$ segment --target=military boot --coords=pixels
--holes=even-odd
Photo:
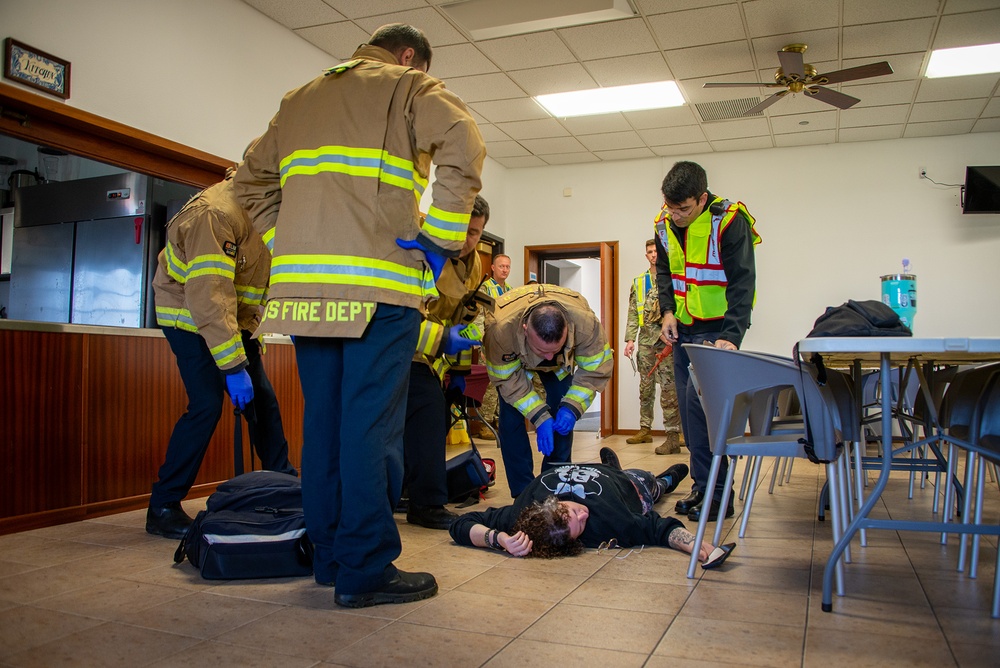
[[[660,455],[678,454],[680,452],[679,437],[678,432],[667,432],[666,437],[663,443],[655,449],[655,454]]]
[[[651,443],[652,441],[652,436],[650,431],[648,428],[642,427],[638,433],[626,439],[626,443],[630,444]]]

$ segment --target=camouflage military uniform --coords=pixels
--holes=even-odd
[[[664,349],[665,343],[659,338],[661,330],[661,315],[658,302],[656,277],[648,271],[633,282],[630,296],[625,341],[636,341],[636,353],[638,372],[640,379],[639,387],[640,401],[640,429],[651,429],[654,414],[655,384],[661,385],[660,400],[663,415],[665,431],[679,433],[681,429],[677,398],[675,387],[672,355],[665,357],[651,377],[647,377],[656,362],[656,355]],[[642,285],[640,292],[646,293],[637,295],[636,284]]]
[[[493,424],[496,424],[498,413],[498,396],[496,388],[490,383],[486,390],[478,412],[481,418]],[[501,285],[491,277],[483,283],[479,290],[496,299],[511,289],[509,285]],[[482,437],[492,441],[492,436],[487,429],[483,428],[480,433]]]

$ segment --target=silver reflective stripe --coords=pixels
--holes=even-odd
[[[208,544],[261,543],[286,541],[299,538],[306,533],[306,529],[302,528],[276,535],[266,535],[250,534],[230,535],[204,534],[203,538]]]

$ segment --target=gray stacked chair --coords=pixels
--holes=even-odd
[[[975,430],[982,457],[994,464],[1000,462],[1000,373],[995,373],[991,377],[978,403],[977,423]],[[991,617],[1000,619],[1000,547],[998,547],[991,610]],[[980,476],[977,491],[979,502],[977,509],[981,511],[981,487],[982,477]],[[981,513],[977,519],[981,521]]]
[[[799,364],[793,360],[760,353],[726,350],[704,345],[684,344],[689,356],[706,417],[713,458],[708,480],[703,482],[707,500],[711,499],[723,457],[748,457],[768,456],[808,458],[804,440],[811,441],[815,459],[826,463],[833,519],[834,542],[845,526],[840,495],[841,490],[839,457],[841,453],[841,413],[836,399],[829,388],[818,384],[815,377],[816,370],[809,364]],[[798,395],[804,418],[805,432],[746,434],[751,409],[761,393],[772,394],[784,387],[792,387]],[[729,502],[735,467],[730,465],[719,508],[726,508]],[[710,513],[701,514],[694,545],[699,545],[704,538]],[[692,555],[687,577],[694,578],[698,560],[698,549]],[[719,544],[723,523],[718,520],[713,543]],[[838,563],[838,592],[842,592],[841,570]]]

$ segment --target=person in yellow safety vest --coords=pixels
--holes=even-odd
[[[447,261],[436,284],[440,297],[427,304],[416,354],[411,362],[404,434],[404,486],[407,498],[406,521],[430,529],[447,530],[457,515],[444,507],[448,500],[446,468],[446,451],[448,404],[442,384],[445,374],[449,374],[448,395],[465,393],[465,377],[471,370],[471,348],[482,343],[480,305],[473,300],[481,281],[482,267],[476,248],[489,217],[489,204],[477,194],[470,219],[467,237],[460,256]]]
[[[674,378],[672,352],[659,359],[667,345],[660,337],[661,329],[661,317],[656,279],[656,239],[648,239],[645,248],[645,256],[649,266],[648,270],[634,279],[630,291],[624,353],[629,358],[636,354],[634,365],[639,375],[640,431],[625,441],[629,444],[652,443],[651,433],[656,393],[656,385],[660,385],[660,404],[662,409],[665,441],[653,450],[657,456],[680,453],[680,432],[681,426]]]
[[[432,52],[426,36],[412,25],[383,25],[346,61],[286,95],[257,145],[250,150],[236,176],[237,195],[273,254],[270,289],[261,330],[292,335],[305,404],[302,463],[303,507],[307,529],[315,548],[313,566],[316,583],[333,586],[336,605],[358,607],[416,601],[435,595],[439,588],[432,574],[402,572],[393,563],[401,553],[401,540],[392,512],[401,495],[406,392],[424,301],[437,295],[434,284],[448,258],[457,257],[463,247],[486,152],[481,133],[463,101],[429,74]],[[424,225],[419,226],[419,201],[427,185],[432,161],[436,166],[433,196]]]
[[[260,308],[266,296],[271,258],[260,237],[235,199],[231,169],[223,180],[193,197],[167,224],[165,249],[158,255],[158,265],[152,283],[157,321],[175,356],[188,399],[187,410],[176,423],[150,497],[145,529],[149,533],[179,540],[192,521],[179,504],[193,484],[222,413],[224,392],[229,392],[234,405],[246,411],[251,439],[264,469],[297,475],[288,458],[288,449],[275,392],[263,368],[260,343],[252,338],[260,321]]]
[[[656,268],[660,307],[662,315],[661,336],[673,346],[674,371],[683,431],[689,451],[693,487],[690,495],[676,503],[676,511],[694,521],[699,521],[705,499],[710,501],[710,519],[718,515],[728,463],[724,457],[716,490],[704,490],[712,460],[706,420],[699,397],[690,380],[688,356],[681,345],[685,343],[707,344],[726,349],[738,349],[748,328],[755,299],[756,276],[754,247],[762,241],[755,228],[755,220],[742,203],[734,203],[709,193],[707,174],[700,165],[686,160],[675,164],[664,178],[661,189],[665,203],[654,224],[657,251]],[[734,513],[730,494],[730,504],[724,511],[729,518]]]
[[[486,280],[480,289],[495,300],[512,288],[506,282],[511,270],[511,260],[509,256],[504,254],[498,254],[493,257],[491,265],[491,277]],[[498,407],[498,396],[496,388],[492,383],[488,383],[480,406],[478,410],[479,417],[485,422],[489,422],[495,429],[497,425]],[[483,440],[494,441],[495,437],[489,427],[482,423],[477,423],[478,427],[477,436]]]

